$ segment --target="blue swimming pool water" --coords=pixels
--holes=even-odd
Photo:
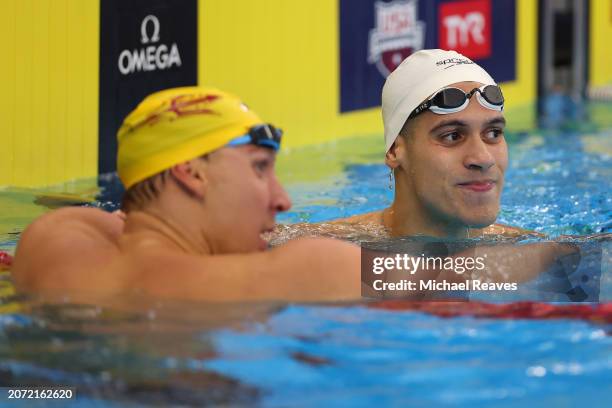
[[[3,314],[0,319],[0,378],[5,385],[26,384],[56,384],[75,387],[82,399],[74,406],[90,406],[102,402],[150,404],[154,402],[164,405],[171,403],[198,406],[228,402],[232,405],[291,406],[358,406],[501,406],[605,406],[610,396],[610,374],[612,370],[612,341],[608,327],[574,320],[549,321],[476,319],[467,317],[446,319],[409,311],[387,311],[358,306],[314,306],[292,305],[255,314],[242,308],[217,327],[201,316],[216,312],[198,305],[190,309],[201,317],[179,318],[173,312],[163,316],[168,305],[152,308],[157,315],[118,313],[112,314],[90,307],[71,306],[32,310],[28,318]]]
[[[60,306],[38,305],[35,300],[14,297],[9,276],[0,272],[0,385],[65,385],[75,387],[80,397],[72,406],[136,406],[152,404],[196,406],[221,404],[274,406],[460,406],[607,406],[612,394],[612,341],[610,325],[578,320],[508,320],[437,317],[420,312],[376,310],[365,305],[307,305],[293,304],[217,306],[156,301],[145,306],[138,300],[139,311],[117,310],[68,303]],[[508,173],[499,221],[549,234],[590,234],[612,232],[612,129],[586,126],[509,135],[511,164]],[[280,222],[321,221],[383,208],[392,198],[379,139],[355,138],[310,149],[290,151],[279,158],[279,170],[295,203],[293,209],[280,217]],[[20,231],[29,219],[53,205],[38,192],[0,190],[0,199],[15,204],[15,210],[3,214],[0,248],[12,252]],[[101,178],[103,190],[94,205],[115,210],[121,190],[115,176]],[[604,253],[602,276],[607,285],[604,300],[610,301],[610,253]],[[17,211],[33,201],[39,202],[28,216]],[[295,163],[307,162],[312,168],[305,174]]]
[[[213,338],[219,355],[204,365],[227,375],[238,376],[244,383],[274,391],[263,397],[264,406],[437,406],[443,404],[459,406],[515,406],[519,404],[552,406],[557,404],[597,406],[610,397],[610,380],[612,341],[603,328],[581,322],[567,321],[556,322],[475,320],[470,318],[445,319],[408,312],[387,312],[360,307],[346,308],[329,308],[293,306],[276,315],[265,324],[253,325],[247,332],[221,331]],[[319,361],[310,364],[295,360],[300,354],[318,357]]]

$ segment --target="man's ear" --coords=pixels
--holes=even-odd
[[[175,165],[170,170],[172,176],[181,187],[189,194],[203,200],[207,184],[207,180],[204,169],[204,164],[199,160],[195,159]]]
[[[401,165],[401,160],[404,155],[405,145],[405,140],[400,134],[396,139],[393,144],[389,150],[386,154],[385,158],[385,162],[391,169],[395,169]]]

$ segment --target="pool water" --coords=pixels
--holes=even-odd
[[[310,305],[297,304],[213,305],[202,303],[158,302],[147,299],[125,299],[125,307],[114,309],[75,304],[50,305],[15,295],[8,273],[0,273],[0,386],[58,385],[75,387],[79,398],[57,406],[219,405],[306,406],[517,406],[606,406],[612,395],[612,340],[609,322],[575,319],[503,319],[463,317],[446,318],[410,310],[384,310],[369,303]],[[612,232],[612,128],[587,123],[509,136],[510,162],[499,221],[551,235],[571,234],[586,235]],[[316,222],[384,208],[392,200],[380,137],[363,136],[319,146],[288,151],[279,156],[278,170],[294,201],[292,210],[278,217],[282,223]],[[10,189],[0,190],[0,249],[12,253],[24,226],[41,213],[60,206],[81,203],[116,210],[121,189],[115,175],[100,177],[101,191],[92,188],[92,180],[75,182],[42,191]],[[602,301],[611,302],[610,240],[602,251]],[[43,402],[29,401],[25,406],[44,406]]]

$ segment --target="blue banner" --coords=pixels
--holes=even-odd
[[[420,49],[431,48],[454,49],[472,59],[488,71],[498,83],[516,79],[516,0],[394,0],[390,1],[372,0],[340,0],[340,112],[346,112],[379,106],[381,92],[386,76],[410,54]]]

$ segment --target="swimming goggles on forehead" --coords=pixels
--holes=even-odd
[[[475,88],[471,91],[467,93],[458,88],[451,87],[443,88],[437,92],[430,98],[413,110],[408,119],[413,118],[424,111],[429,110],[437,114],[450,114],[462,111],[468,106],[470,98],[475,94],[478,101],[485,108],[497,111],[502,111],[504,104],[504,98],[499,86],[495,85],[485,85],[479,88]]]
[[[270,148],[276,151],[279,151],[282,134],[282,130],[275,127],[269,124],[264,124],[262,125],[253,126],[249,129],[249,133],[238,137],[230,141],[227,145],[230,146],[239,146],[249,144],[253,144],[257,146]]]

